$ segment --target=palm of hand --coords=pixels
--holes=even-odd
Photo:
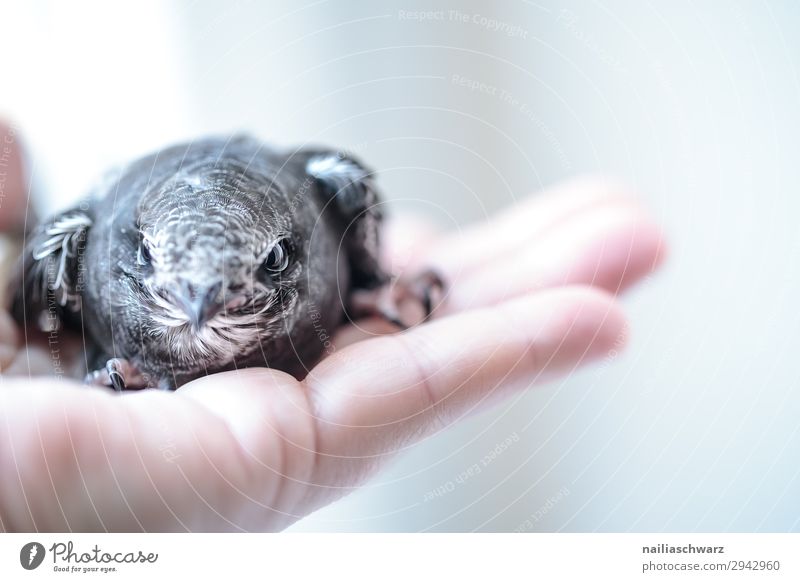
[[[425,240],[409,226],[390,237],[393,255],[416,255],[407,268],[430,264],[443,272],[452,285],[438,318],[398,335],[379,321],[365,321],[338,331],[332,354],[315,367],[303,382],[275,370],[253,369],[217,374],[192,382],[174,393],[145,391],[118,396],[74,383],[35,376],[52,365],[52,355],[33,348],[0,351],[6,373],[0,393],[0,418],[9,438],[0,441],[0,527],[9,530],[277,530],[358,487],[398,450],[445,427],[484,404],[557,374],[563,374],[619,345],[627,326],[612,296],[658,266],[664,253],[660,232],[621,187],[600,181],[579,181],[521,203],[498,218],[459,234]],[[10,344],[16,332],[8,321],[0,321],[0,337]],[[417,242],[400,250],[399,240]],[[36,378],[13,378],[14,371]]]

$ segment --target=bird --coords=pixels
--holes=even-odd
[[[88,196],[75,205],[39,223],[28,235],[12,284],[10,311],[19,324],[50,332],[68,328],[83,334],[86,345],[85,381],[119,391],[149,388],[173,390],[196,378],[221,371],[257,366],[275,368],[302,379],[328,349],[333,332],[346,321],[375,314],[401,329],[409,327],[401,315],[400,304],[410,299],[420,304],[424,319],[430,317],[446,285],[434,270],[424,270],[412,278],[394,278],[381,261],[383,207],[374,172],[349,153],[324,147],[276,148],[248,135],[203,138],[165,148],[108,172]]]

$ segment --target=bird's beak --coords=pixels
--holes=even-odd
[[[174,295],[179,305],[189,318],[189,322],[193,331],[197,331],[202,328],[205,324],[224,309],[224,304],[219,299],[219,293],[221,289],[221,283],[217,283],[209,286],[196,286],[189,284],[182,285],[180,291]]]

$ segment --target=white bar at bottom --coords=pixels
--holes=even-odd
[[[316,580],[379,581],[456,580],[460,581],[545,580],[800,580],[800,535],[792,534],[469,534],[0,534],[0,580],[92,579],[113,580],[180,580],[192,576],[230,580]],[[44,556],[34,569],[25,569],[35,563],[44,547]]]

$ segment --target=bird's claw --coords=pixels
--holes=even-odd
[[[124,378],[122,374],[116,370],[109,371],[109,378],[112,385],[116,392],[122,392],[125,388],[125,382]]]
[[[431,270],[427,270],[411,278],[399,278],[379,288],[371,290],[361,290],[354,292],[352,300],[352,311],[355,316],[376,316],[403,330],[428,320],[441,300],[445,287],[445,283],[439,274]],[[417,305],[421,312],[411,321],[401,314],[401,306],[410,301]]]
[[[420,302],[424,312],[423,321],[429,319],[435,308],[441,301],[445,288],[445,284],[441,276],[435,271],[427,269],[409,281],[405,290],[408,296]]]
[[[118,358],[112,358],[107,361],[105,367],[90,373],[85,377],[85,383],[113,388],[116,392],[121,392],[127,389],[147,387],[148,383],[144,375],[139,372],[133,364],[126,360]]]

